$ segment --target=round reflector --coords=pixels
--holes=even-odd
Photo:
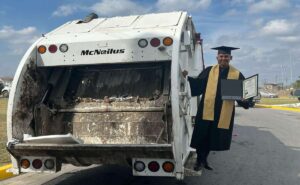
[[[20,166],[25,169],[29,168],[30,166],[30,161],[26,159],[22,159],[20,163]]]
[[[169,46],[172,45],[173,41],[173,39],[169,37],[167,37],[163,39],[163,43],[165,46]]]
[[[50,159],[47,159],[44,163],[45,167],[48,169],[53,169],[55,165],[54,160]]]
[[[144,48],[148,45],[148,41],[145,39],[141,39],[138,41],[138,45],[142,48]]]
[[[153,161],[149,163],[148,166],[149,170],[152,172],[157,172],[158,171],[160,167],[158,163],[159,162]]]
[[[163,170],[168,173],[170,173],[174,171],[174,164],[172,162],[166,161],[168,162],[164,162],[162,166]]]
[[[68,51],[68,45],[66,44],[61,44],[59,48],[60,51],[63,52],[63,53]]]
[[[145,170],[145,164],[141,161],[136,161],[134,164],[134,169],[139,172],[141,172]]]
[[[38,52],[41,54],[45,53],[47,49],[46,48],[44,45],[42,45],[38,47]]]
[[[48,52],[55,53],[57,50],[57,46],[55,45],[50,45],[48,49],[50,51]]]
[[[32,166],[36,169],[40,169],[42,166],[42,161],[39,159],[35,159],[34,161],[33,159]]]
[[[156,47],[158,47],[160,44],[160,40],[157,38],[153,38],[153,40],[152,38],[150,42],[151,46]]]

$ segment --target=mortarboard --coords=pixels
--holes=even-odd
[[[241,49],[239,48],[225,46],[221,46],[219,47],[212,48],[210,49],[218,50],[218,54],[231,54],[231,50]]]

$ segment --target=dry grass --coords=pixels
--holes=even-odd
[[[262,104],[272,105],[285,104],[299,103],[298,99],[297,99],[293,97],[289,98],[291,97],[281,97],[277,98],[262,98],[260,102]]]
[[[6,150],[7,135],[6,134],[6,115],[7,105],[8,99],[6,98],[0,98],[0,166],[1,166],[5,164],[10,163],[10,159],[9,154]]]

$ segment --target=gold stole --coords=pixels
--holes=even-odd
[[[216,66],[213,66],[209,74],[206,90],[205,95],[203,113],[203,120],[215,121],[214,120],[214,115],[215,101],[217,89],[219,74],[219,65],[214,65]],[[229,129],[230,125],[231,118],[234,107],[234,100],[223,100],[221,111],[221,113],[218,124],[218,128],[227,129]],[[239,77],[239,71],[232,66],[230,65],[227,79],[238,79]]]

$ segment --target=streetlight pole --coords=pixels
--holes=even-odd
[[[289,53],[290,65],[290,69],[291,81],[291,85],[293,82],[293,64],[291,55],[291,51]]]

